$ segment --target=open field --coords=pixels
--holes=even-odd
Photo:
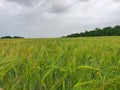
[[[0,41],[0,87],[1,87],[5,90],[120,90],[120,37],[93,37],[87,38],[73,38],[45,39],[10,39],[12,40],[2,39]]]

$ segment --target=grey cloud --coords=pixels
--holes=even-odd
[[[9,2],[18,4],[22,6],[27,6],[27,7],[31,6],[35,6],[37,3],[39,8],[45,12],[54,13],[61,13],[67,11],[67,9],[68,9],[73,5],[73,1],[71,0],[51,0],[53,1],[49,0],[6,0]],[[38,4],[39,2],[41,4]]]
[[[30,6],[35,4],[40,1],[42,0],[7,0],[7,1],[16,3],[22,5],[26,6]]]
[[[86,2],[91,1],[89,0],[69,0],[69,3],[68,0],[66,0],[62,1],[62,0],[61,1],[57,0],[53,0],[51,4],[50,12],[53,13],[63,13],[67,11],[68,10],[77,3]],[[65,2],[63,1],[67,1]],[[50,3],[49,2],[49,4],[50,4]]]
[[[57,5],[52,5],[52,6],[49,12],[52,13],[62,13],[68,10],[71,6],[72,5],[67,6]]]
[[[87,2],[92,0],[75,0],[81,2]]]
[[[120,0],[113,0],[113,3],[120,3]]]
[[[68,10],[77,3],[83,2],[87,2],[91,0],[51,0],[53,1],[49,0],[6,0],[10,2],[20,4],[18,5],[30,6],[37,5],[35,4],[41,3],[39,6],[39,8],[42,8],[42,10],[50,13],[56,13],[57,14],[66,12]]]
[[[44,0],[44,1],[41,6],[42,7],[44,7],[46,11],[47,12],[52,13],[56,13],[56,14],[58,13],[62,13],[66,11],[71,8],[74,3],[74,1],[70,0],[63,0],[65,1],[61,0],[51,0],[53,1],[48,0]]]
[[[112,1],[119,2],[120,2],[120,0],[114,0]]]

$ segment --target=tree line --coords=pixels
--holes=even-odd
[[[15,36],[11,37],[13,36],[3,36],[5,37],[1,37],[1,39],[12,39],[19,38],[23,38],[25,37]]]
[[[120,36],[120,26],[118,25],[114,27],[106,27],[102,29],[98,28],[95,28],[95,30],[82,32],[80,33],[75,33],[64,37],[81,37],[94,36]]]

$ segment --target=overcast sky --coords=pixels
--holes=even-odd
[[[98,27],[103,28],[101,27],[111,26],[120,25],[120,0],[0,0],[0,36],[4,36],[8,35],[15,36],[34,37],[58,37],[70,34],[72,33],[83,32],[86,30],[91,30]]]

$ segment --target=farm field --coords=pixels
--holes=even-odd
[[[115,36],[117,37],[93,37],[71,38],[61,38],[41,39],[0,39],[0,87],[4,90],[120,90],[120,37]]]

